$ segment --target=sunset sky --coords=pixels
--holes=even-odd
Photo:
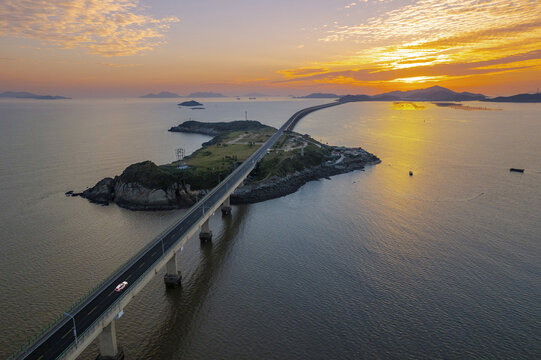
[[[488,95],[506,95],[536,91],[541,85],[541,0],[372,0],[356,1],[326,0],[196,0],[0,0],[0,91],[27,91],[76,97],[137,96],[150,92],[169,91],[185,94],[197,91],[211,91],[234,95],[257,92],[274,95],[301,95],[313,92],[372,94],[393,90],[404,90],[440,85],[456,91],[482,92]]]

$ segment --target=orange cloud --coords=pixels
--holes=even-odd
[[[30,38],[48,42],[62,48],[87,48],[91,53],[103,56],[115,56],[132,55],[143,51],[150,50],[162,43],[163,33],[169,28],[170,24],[180,21],[175,17],[156,19],[138,12],[138,0],[32,0],[28,1],[12,0],[0,1],[0,35]]]
[[[541,55],[541,6],[538,1],[524,0],[421,0],[412,4],[395,9],[356,26],[335,26],[321,40],[327,42],[349,42],[361,45],[364,49],[351,56],[342,57],[330,62],[311,64],[329,70],[316,74],[305,74],[294,69],[282,73],[288,77],[286,81],[344,83],[365,85],[386,82],[412,83],[416,82],[441,81],[534,68],[538,69]]]
[[[297,69],[291,69],[281,70],[276,73],[282,74],[289,78],[293,78],[299,76],[303,76],[310,75],[327,72],[328,70],[324,68],[301,68]]]
[[[501,59],[464,63],[449,63],[433,64],[429,67],[424,65],[400,68],[390,68],[382,69],[377,67],[364,69],[325,71],[327,72],[310,75],[292,77],[280,82],[299,83],[307,84],[312,83],[346,84],[360,86],[376,86],[388,83],[400,83],[407,84],[455,80],[484,75],[492,75],[511,71],[529,69],[539,69],[541,64],[541,49],[530,53],[513,55]]]

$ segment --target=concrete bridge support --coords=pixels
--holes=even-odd
[[[212,232],[210,229],[209,222],[210,218],[209,218],[202,224],[201,229],[199,236],[202,243],[211,241],[212,239]]]
[[[223,203],[221,207],[222,216],[223,215],[230,215],[232,209],[230,205],[230,196],[228,196],[226,200]]]
[[[181,283],[182,276],[180,271],[178,269],[176,251],[168,262],[167,261],[166,268],[166,273],[164,276],[164,283],[168,286],[179,286]]]
[[[124,359],[124,354],[122,350],[118,346],[116,336],[115,320],[113,320],[108,326],[103,329],[99,337],[99,346],[100,354],[96,360],[119,360]]]

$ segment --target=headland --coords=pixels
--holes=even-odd
[[[150,161],[133,164],[126,168],[121,175],[102,179],[95,186],[80,193],[69,192],[65,195],[81,196],[92,202],[106,205],[113,202],[122,207],[133,210],[164,210],[190,207],[227,176],[263,144],[277,129],[254,121],[240,121],[210,123],[187,121],[168,130],[174,132],[198,133],[213,136],[211,140],[203,144],[201,148],[182,160],[163,165],[157,165]],[[361,148],[350,148],[325,145],[308,136],[293,132],[286,132],[268,152],[240,187],[230,196],[233,204],[258,202],[286,195],[294,192],[306,182],[356,170],[362,170],[366,164],[378,164],[380,159]]]

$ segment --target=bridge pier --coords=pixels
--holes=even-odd
[[[181,282],[182,276],[180,271],[178,271],[177,260],[177,256],[176,251],[168,262],[167,261],[166,268],[166,273],[164,276],[164,282],[166,286],[177,286],[181,285]]]
[[[118,346],[116,335],[115,320],[113,320],[108,326],[104,328],[99,336],[99,347],[100,353],[96,360],[120,360],[124,359],[124,354],[122,350]]]
[[[222,216],[223,215],[230,215],[232,209],[230,205],[230,197],[229,195],[223,203],[221,207]]]
[[[202,243],[211,241],[212,239],[212,232],[209,225],[210,218],[209,218],[202,224],[201,229],[201,231],[199,235],[199,237]]]

